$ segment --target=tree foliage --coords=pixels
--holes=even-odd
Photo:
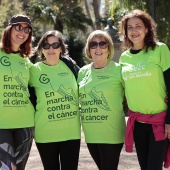
[[[102,1],[98,0],[93,0],[91,4],[92,4],[94,11],[95,21],[95,25],[96,25],[95,29],[101,29],[101,24],[100,19],[101,19],[99,11],[100,7],[100,2]]]
[[[0,26],[3,27],[5,22],[7,19],[7,15],[10,5],[7,1],[9,0],[3,0],[1,1],[0,10]]]
[[[22,3],[18,0],[12,0],[14,1],[6,0],[1,0],[0,7],[0,27],[3,27],[7,25],[8,24],[8,20],[14,15],[19,13],[20,14],[24,14],[24,11],[22,9]]]
[[[157,24],[157,31],[158,39],[163,42],[167,44],[170,48],[170,34],[169,36],[170,30],[170,12],[169,7],[170,9],[170,3],[166,0],[137,0],[139,1],[133,0],[113,0],[112,3],[116,4],[119,9],[117,12],[117,13],[119,17],[117,18],[121,19],[121,16],[125,14],[129,11],[136,9],[140,9],[143,10],[151,15]]]
[[[66,37],[67,43],[69,46],[69,53],[72,58],[77,62],[79,66],[83,66],[82,53],[84,44],[79,38],[82,34],[82,33],[86,33],[88,26],[92,24],[92,22],[84,13],[82,7],[79,6],[80,1],[76,0],[73,1],[69,0],[49,0],[48,2],[44,0],[36,1],[38,0],[33,0],[29,3],[29,7],[27,11],[33,20],[34,25],[33,29],[34,27],[38,28],[38,25],[35,25],[35,23],[39,23],[39,28],[40,27],[42,26],[43,30],[42,34],[46,32],[47,26],[51,25],[54,28],[50,28],[52,29],[60,31]],[[37,35],[36,37],[35,44],[37,43]],[[78,37],[77,35],[78,32],[80,32]],[[38,29],[36,29],[36,32],[34,31],[36,33]],[[82,32],[81,34],[80,29]]]
[[[87,18],[82,9],[79,5],[78,7],[78,0],[71,1],[65,0],[66,1],[57,0],[59,1],[53,0],[47,2],[43,0],[40,1],[35,2],[31,5],[30,6],[29,11],[30,15],[33,14],[34,21],[35,20],[43,24],[52,24],[54,29],[55,29],[63,33],[64,29],[65,30],[69,32],[77,30],[81,30],[84,32],[86,31],[87,25],[89,25],[91,24],[91,20]]]
[[[86,62],[85,61],[86,59],[84,57],[83,52],[82,54],[84,47],[84,41],[79,37],[74,36],[76,35],[71,34],[67,36],[65,40],[66,44],[68,44],[68,49],[70,57],[76,61],[76,63],[80,66],[78,67],[83,67],[81,66],[85,65]]]
[[[153,15],[153,9],[155,13],[155,20],[158,25],[157,29],[158,37],[160,41],[164,42],[170,46],[170,9],[169,11],[170,3],[166,0],[115,0],[52,0],[2,0],[0,2],[0,31],[4,29],[12,15],[19,13],[26,14],[31,18],[33,25],[33,34],[35,37],[34,46],[36,46],[43,33],[50,29],[54,29],[58,30],[63,33],[66,38],[69,45],[69,50],[73,49],[73,50],[77,52],[70,51],[71,55],[78,58],[82,55],[83,45],[88,34],[92,31],[96,29],[102,29],[106,26],[107,18],[111,17],[114,21],[115,28],[119,25],[117,24],[127,12],[136,9],[140,9],[145,11],[152,15]],[[105,5],[102,12],[101,14],[101,5]],[[153,2],[155,2],[155,6],[152,6]],[[77,62],[81,62],[81,59]],[[81,52],[78,50],[81,49]]]
[[[4,26],[5,28],[8,24],[10,18],[14,15],[20,13],[20,14],[24,14],[24,11],[22,9],[22,3],[18,0],[12,0],[14,1],[6,0],[1,0],[0,3],[0,37],[1,39],[1,35],[4,29]]]

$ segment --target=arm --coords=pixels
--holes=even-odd
[[[170,68],[167,69],[167,70],[163,72],[165,83],[167,91],[167,95],[168,99],[167,104],[167,113],[165,121],[165,137],[166,137],[170,138]]]
[[[35,110],[36,107],[36,100],[37,98],[35,94],[35,89],[32,87],[28,85],[28,89],[30,94],[30,97],[29,98],[31,102],[34,107]]]
[[[77,79],[79,70],[80,69],[74,60],[67,56],[64,56],[60,58],[70,69],[73,73],[76,79]]]

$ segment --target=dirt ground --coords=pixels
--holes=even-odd
[[[79,161],[78,170],[98,170],[98,169],[93,161],[91,157],[84,141],[84,136],[82,132],[82,140],[81,144],[80,153]],[[119,168],[117,169],[122,170],[139,170],[139,168],[136,157],[136,153],[125,153],[123,147],[120,159]],[[26,170],[43,170],[43,168],[41,160],[39,156],[39,154],[35,145],[35,143],[34,142],[31,151],[30,156],[27,163]]]
[[[87,148],[84,140],[84,136],[82,132],[82,137],[81,144],[79,161],[78,170],[98,170],[98,169],[95,164],[91,157]],[[135,148],[133,153],[126,153],[124,148],[123,148],[121,153],[118,170],[140,170],[137,159],[136,155]],[[26,168],[26,170],[43,170],[43,168],[41,160],[39,156],[39,154],[35,145],[35,143],[34,142],[31,151],[30,156],[27,163]],[[170,170],[170,168],[166,169],[162,169],[165,170]]]

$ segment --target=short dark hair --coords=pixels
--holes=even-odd
[[[47,31],[42,37],[39,41],[38,45],[36,50],[40,56],[43,61],[45,58],[44,54],[42,52],[42,45],[47,42],[48,38],[53,36],[57,38],[58,38],[59,41],[61,45],[62,52],[60,57],[66,54],[67,52],[67,46],[64,41],[64,39],[62,35],[59,31],[55,30],[50,30],[52,31]]]

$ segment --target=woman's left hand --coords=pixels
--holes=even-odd
[[[170,138],[170,124],[165,124],[165,136],[166,138]]]

